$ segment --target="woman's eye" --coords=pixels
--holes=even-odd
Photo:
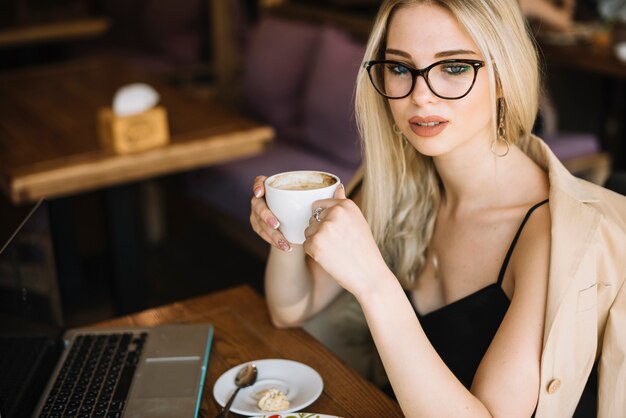
[[[445,64],[442,70],[446,73],[452,75],[459,75],[467,72],[470,71],[471,67],[469,65],[465,64]]]
[[[394,75],[405,75],[409,73],[409,70],[405,67],[401,65],[390,65],[388,68],[390,72]]]

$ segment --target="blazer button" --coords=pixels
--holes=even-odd
[[[556,393],[559,389],[561,385],[561,382],[559,378],[551,380],[547,386],[547,390],[548,394],[552,394]]]

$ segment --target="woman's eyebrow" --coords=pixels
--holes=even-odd
[[[466,50],[461,49],[457,50],[451,50],[439,52],[435,54],[435,57],[438,58],[453,56],[460,55],[478,55],[477,53],[471,50]]]
[[[434,55],[435,58],[443,58],[452,56],[463,55],[478,55],[477,53],[471,50],[458,49],[456,50],[448,50],[439,52]],[[410,54],[404,51],[391,48],[387,48],[385,51],[386,54],[392,54],[396,55],[410,59],[412,58]]]
[[[385,49],[385,53],[392,54],[404,57],[409,59],[412,57],[408,53],[403,51],[390,48]]]

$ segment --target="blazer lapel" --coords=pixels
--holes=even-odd
[[[550,203],[552,230],[552,236],[546,314],[544,333],[544,347],[547,342],[553,325],[564,296],[574,280],[581,262],[593,239],[594,233],[600,220],[600,214],[588,204],[598,202],[597,198],[590,193],[588,188],[584,187],[582,181],[571,174],[567,170],[551,151],[544,142],[533,136],[524,144],[525,152],[536,162],[548,171],[550,179]]]
[[[544,335],[544,346],[545,346],[564,296],[575,280],[580,264],[592,241],[600,219],[599,213],[583,201],[573,199],[558,189],[550,193],[551,213],[559,215],[552,217],[552,237],[550,263]],[[567,216],[571,213],[577,216]],[[575,224],[571,223],[575,218]]]

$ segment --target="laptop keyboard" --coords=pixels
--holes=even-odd
[[[64,362],[40,413],[38,418],[60,418],[64,417],[79,418],[120,418],[123,413],[132,379],[144,345],[147,338],[147,332],[137,333],[124,333],[81,335],[77,336]]]

